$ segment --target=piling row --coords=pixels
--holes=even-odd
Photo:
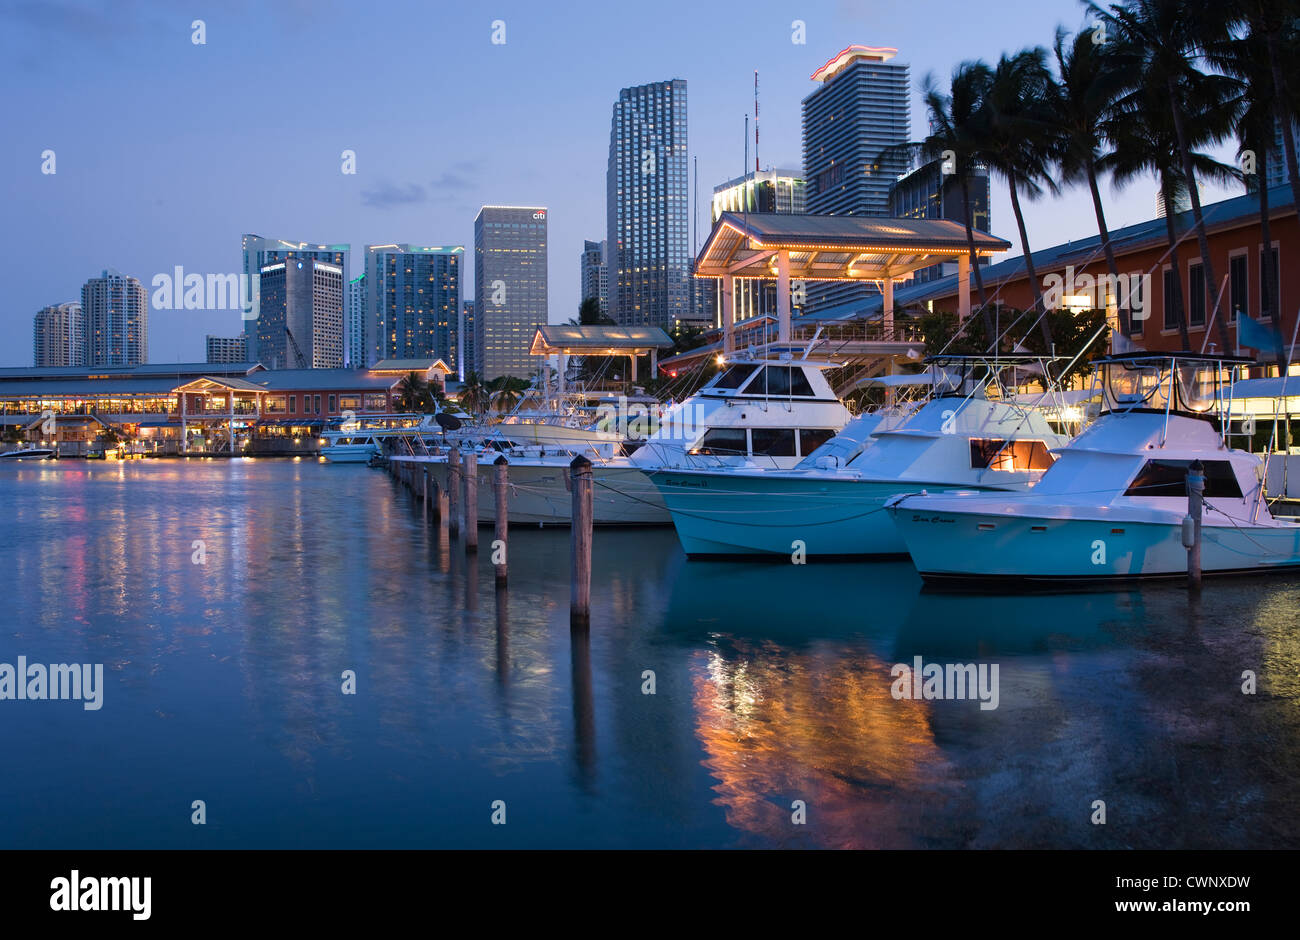
[[[402,459],[389,459],[387,469],[392,477],[422,503],[422,515],[425,522],[435,522],[454,536],[464,533],[464,548],[467,555],[476,555],[478,547],[478,482],[477,453],[472,449],[463,455],[454,445],[447,455],[447,486],[440,485],[434,473],[434,464]],[[593,529],[593,474],[591,461],[578,455],[569,467],[572,493],[571,522],[571,627],[584,631],[590,624],[590,603]],[[492,481],[495,513],[492,558],[497,588],[505,588],[508,576],[508,517],[509,461],[503,453],[494,460]]]

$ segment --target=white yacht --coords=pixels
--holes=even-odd
[[[372,456],[380,453],[382,441],[390,437],[418,434],[430,440],[442,431],[431,415],[405,414],[364,415],[326,429],[321,434],[321,455],[333,463],[367,463]]]
[[[672,520],[649,474],[664,466],[731,467],[749,466],[792,467],[838,433],[849,420],[849,412],[837,398],[823,374],[838,362],[783,359],[778,360],[742,359],[733,362],[693,396],[666,409],[644,444],[625,457],[626,448],[605,448],[603,441],[536,454],[506,452],[510,467],[509,516],[512,523],[569,525],[571,506],[568,466],[579,451],[593,461],[595,523],[602,525],[668,525]],[[493,472],[488,461],[479,463],[479,518],[482,523],[494,522]]]
[[[651,475],[672,516],[682,547],[689,556],[754,554],[848,556],[906,554],[906,548],[884,506],[890,496],[919,488],[972,488],[997,491],[1027,490],[1051,464],[1050,451],[1069,440],[1048,422],[1050,393],[1040,395],[1031,405],[1012,400],[1003,379],[1006,372],[1045,364],[1033,357],[947,356],[929,359],[933,396],[912,414],[871,415],[860,418],[792,469],[733,467],[725,469],[666,468]]]
[[[1029,493],[914,494],[892,500],[889,510],[918,569],[926,581],[981,586],[1003,583],[1019,586],[1060,582],[1114,582],[1184,576],[1188,566],[1184,521],[1188,516],[1187,475],[1194,461],[1200,461],[1205,480],[1201,548],[1202,570],[1205,575],[1300,569],[1300,523],[1272,517],[1265,499],[1259,457],[1227,446],[1222,432],[1231,408],[1231,386],[1244,359],[1192,353],[1135,353],[1109,357],[1099,363],[1104,408],[1097,420],[1057,454],[1056,462]]]

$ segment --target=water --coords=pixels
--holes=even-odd
[[[1297,580],[1211,582],[1198,603],[1176,585],[1112,594],[971,598],[925,593],[909,563],[687,563],[671,530],[597,531],[590,643],[574,642],[568,626],[568,532],[513,530],[509,591],[496,596],[486,530],[477,560],[421,520],[421,506],[381,471],[302,460],[67,462],[0,466],[5,614],[0,620],[0,661],[105,663],[104,707],[88,712],[75,702],[0,701],[0,847],[1294,847],[1300,844],[1300,653]],[[1000,703],[895,700],[890,666],[930,661],[999,663]],[[206,801],[207,825],[191,824],[192,801]],[[356,671],[357,695],[341,694],[343,670]],[[1241,693],[1243,670],[1258,674],[1258,694]],[[506,801],[506,825],[491,824],[494,800]],[[806,804],[806,825],[792,824],[793,802]],[[1095,800],[1105,801],[1106,825],[1092,824]],[[654,670],[656,695],[643,694],[643,671]]]

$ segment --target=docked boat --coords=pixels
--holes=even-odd
[[[665,501],[684,550],[689,556],[754,555],[890,556],[906,554],[906,548],[884,506],[890,497],[914,489],[972,488],[990,491],[1021,491],[1032,485],[1051,464],[1050,451],[1070,439],[1049,423],[1053,393],[1042,394],[1030,404],[1012,399],[1003,377],[1011,371],[1041,364],[1032,357],[1003,358],[947,356],[930,359],[932,396],[912,414],[868,415],[851,422],[843,431],[792,469],[728,468],[663,468],[651,477]]]
[[[0,460],[41,460],[56,457],[55,450],[47,448],[26,448],[19,450],[0,453]]]
[[[419,435],[428,440],[435,438],[443,432],[432,415],[404,414],[385,414],[361,416],[325,429],[321,434],[321,455],[333,463],[368,463],[373,455],[380,455],[384,441],[392,437]]]
[[[1032,490],[1025,493],[924,493],[901,496],[890,502],[890,513],[917,567],[926,582],[976,586],[1130,581],[1185,576],[1189,567],[1186,540],[1191,534],[1187,477],[1197,461],[1204,475],[1201,563],[1204,575],[1300,570],[1300,523],[1273,517],[1266,502],[1259,457],[1228,447],[1224,435],[1231,406],[1231,387],[1245,359],[1192,353],[1131,353],[1099,361],[1103,400],[1101,416],[1066,447]]]
[[[628,456],[625,447],[612,448],[602,441],[542,454],[505,450],[510,465],[509,522],[542,525],[569,525],[571,511],[571,493],[567,466],[578,452],[593,461],[593,521],[599,525],[668,525],[672,520],[650,475],[665,466],[791,468],[837,434],[849,422],[849,412],[834,394],[823,373],[839,363],[785,358],[777,360],[737,359],[691,397],[664,410],[653,433]],[[479,459],[479,522],[494,522],[493,473],[487,460]],[[445,485],[445,469],[439,478]]]

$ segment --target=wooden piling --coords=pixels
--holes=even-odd
[[[592,553],[593,515],[593,486],[592,463],[580,454],[570,464],[572,484],[571,535],[571,626],[585,629],[590,624],[590,596]]]
[[[465,490],[463,503],[464,511],[464,526],[465,550],[468,555],[477,552],[478,544],[478,521],[477,500],[478,496],[477,455],[475,449],[471,448],[464,456],[464,468],[463,477]]]
[[[458,446],[453,445],[449,452],[447,464],[448,470],[448,488],[450,523],[450,531],[452,535],[458,535],[460,528],[460,455]]]
[[[435,515],[441,529],[448,529],[450,520],[449,501],[449,494],[447,489],[439,485],[435,479],[436,503]]]
[[[497,587],[504,585],[507,579],[508,511],[507,501],[508,487],[508,461],[503,453],[494,460],[494,486],[495,510],[493,555]],[[500,557],[500,563],[495,562],[496,557]]]
[[[1184,542],[1188,552],[1188,586],[1192,589],[1200,589],[1202,574],[1202,537],[1203,497],[1205,486],[1205,479],[1203,466],[1199,460],[1194,460],[1189,467],[1186,479],[1188,502],[1188,519],[1191,523],[1191,533],[1184,532]],[[1187,528],[1186,519],[1183,527]]]
[[[423,522],[427,525],[429,521],[431,508],[430,503],[428,463],[417,465],[421,483],[420,489],[421,493]]]

